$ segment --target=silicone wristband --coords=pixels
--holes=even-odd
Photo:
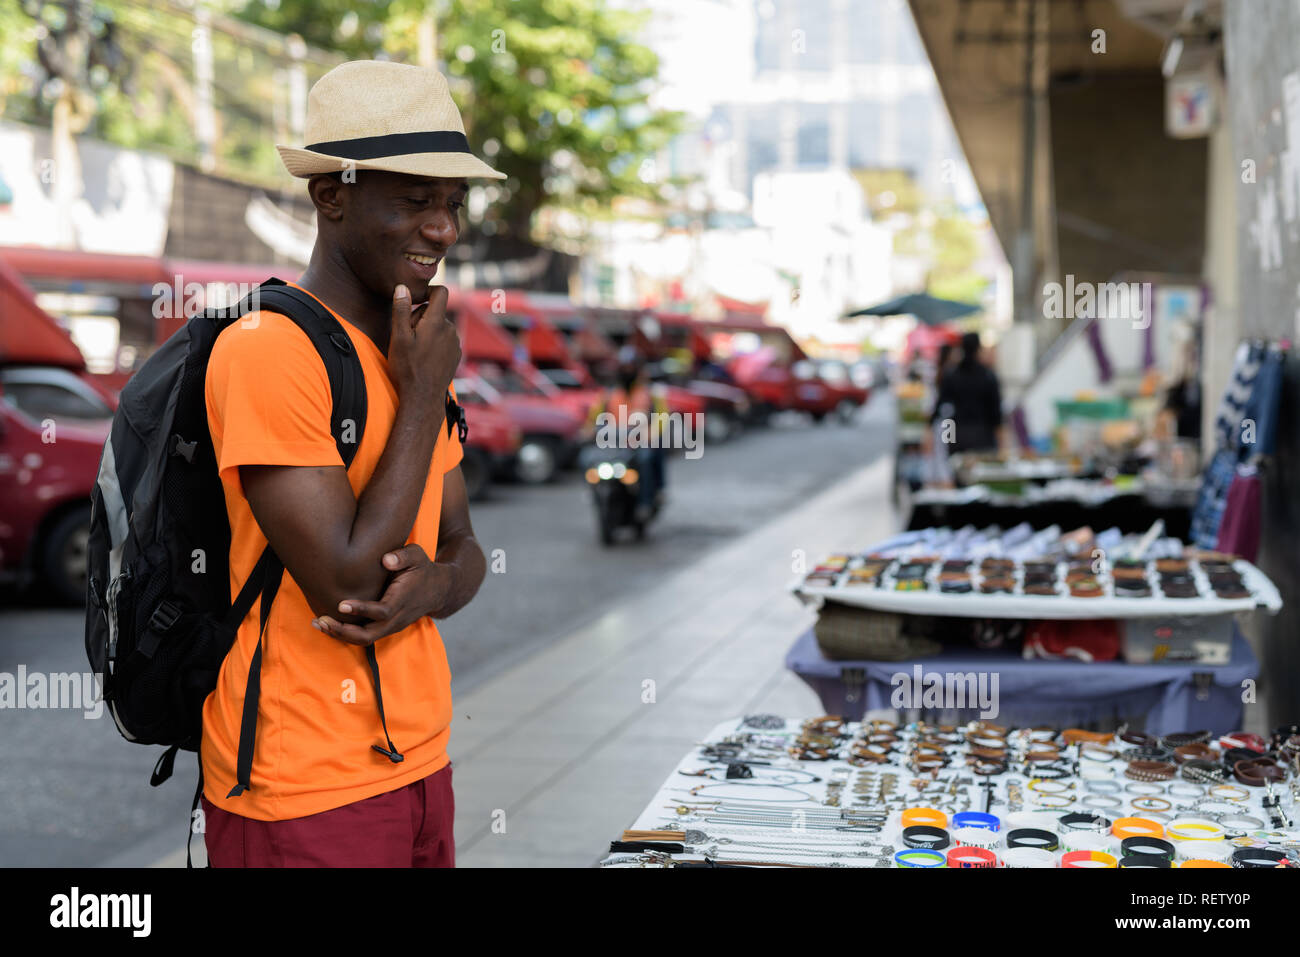
[[[945,828],[948,823],[948,816],[937,809],[925,807],[914,807],[903,810],[901,817],[901,823],[904,827],[916,825],[921,825],[941,828]]]
[[[1062,868],[1086,868],[1090,866],[1098,865],[1103,868],[1114,868],[1118,866],[1118,862],[1115,856],[1109,852],[1092,850],[1068,852],[1062,856],[1061,863]]]
[[[1002,865],[1007,868],[1056,868],[1056,863],[1055,857],[1051,852],[1041,848],[1031,847],[1017,847],[1006,850],[1002,856]]]
[[[971,846],[960,846],[949,851],[947,858],[947,865],[951,868],[991,868],[997,866],[997,858],[993,851],[983,847]]]
[[[959,812],[952,817],[952,827],[959,829],[968,827],[984,829],[997,832],[1001,826],[1001,820],[996,816],[991,814],[971,811],[972,812]]]
[[[1112,826],[1111,833],[1120,839],[1137,836],[1142,836],[1159,838],[1164,836],[1164,827],[1157,822],[1149,819],[1138,817],[1126,817],[1117,819]]]
[[[919,849],[908,849],[896,853],[894,857],[896,863],[899,867],[910,868],[936,868],[945,866],[945,856],[938,851]]]

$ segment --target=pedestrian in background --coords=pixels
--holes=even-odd
[[[952,428],[941,428],[939,438],[949,454],[960,452],[985,452],[1005,450],[1006,440],[1000,384],[995,373],[980,360],[981,341],[978,333],[968,332],[961,339],[961,358],[955,366],[943,373],[930,422],[944,426],[951,421]]]

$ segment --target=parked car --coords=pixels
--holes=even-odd
[[[522,433],[495,391],[478,377],[471,375],[458,375],[453,383],[459,403],[465,408],[468,431],[464,445],[461,469],[469,498],[476,501],[484,498],[493,477],[508,472],[522,444]]]
[[[571,465],[576,458],[581,432],[587,419],[575,410],[557,402],[513,368],[489,361],[463,361],[460,376],[467,379],[476,376],[480,383],[475,387],[491,402],[502,407],[521,434],[520,446],[505,468],[507,475],[527,484],[542,484],[550,481],[558,471]]]
[[[110,430],[116,402],[112,394],[95,386],[84,374],[56,366],[18,365],[0,368],[0,576],[21,585],[37,580],[59,600],[70,603],[83,602],[86,594],[87,543],[90,519],[90,493],[96,480],[102,448]]]
[[[841,360],[827,359],[816,362],[818,375],[836,397],[835,413],[845,422],[850,421],[858,408],[866,404],[870,396],[873,375],[870,366],[860,363],[852,366]]]

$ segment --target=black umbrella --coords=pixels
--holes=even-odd
[[[863,316],[877,316],[912,315],[919,321],[927,325],[935,325],[981,311],[982,307],[961,302],[939,298],[925,293],[916,293],[902,296],[874,306],[848,313],[843,318],[851,318]]]

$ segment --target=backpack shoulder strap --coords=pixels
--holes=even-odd
[[[329,377],[332,395],[331,430],[345,466],[350,466],[364,432],[367,410],[367,396],[364,375],[358,356],[349,336],[337,319],[312,296],[273,277],[260,285],[250,298],[257,302],[258,307],[285,315],[296,323],[310,339],[321,357]]]

